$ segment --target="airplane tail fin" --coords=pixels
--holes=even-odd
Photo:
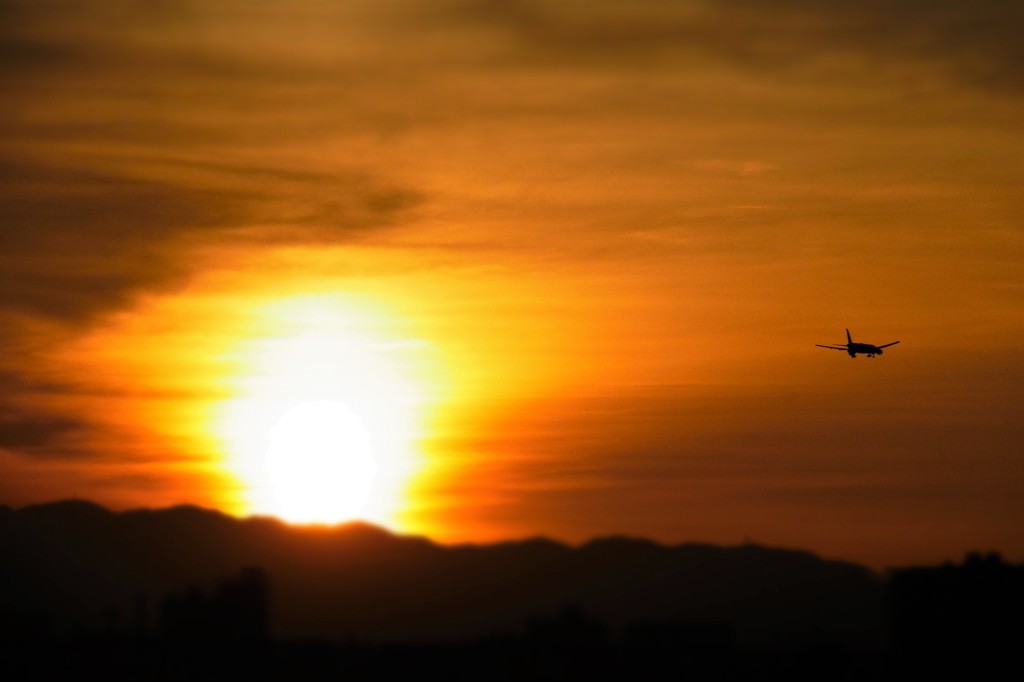
[[[850,329],[846,329],[846,333],[848,344],[853,344],[852,339],[849,330]]]

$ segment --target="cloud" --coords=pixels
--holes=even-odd
[[[1019,3],[1008,0],[987,0],[965,3],[954,0],[873,0],[855,3],[836,1],[822,3],[809,0],[786,0],[768,7],[750,0],[727,0],[722,4],[780,14],[788,18],[790,35],[777,35],[776,40],[794,39],[815,48],[829,48],[878,56],[882,60],[896,58],[926,59],[948,68],[951,74],[962,82],[988,87],[1018,91],[1024,88],[1024,76],[1020,68],[1024,60],[1024,47],[1019,39],[1018,28],[1024,21],[1024,10]],[[805,21],[816,16],[818,21]]]
[[[272,240],[343,242],[392,225],[393,217],[418,203],[416,193],[383,184],[360,172],[319,173],[200,164],[158,163],[164,178],[121,161],[122,167],[111,169],[82,165],[82,159],[66,158],[46,162],[0,157],[0,203],[5,207],[4,250],[0,257],[0,309],[69,320],[84,319],[99,311],[119,306],[138,289],[165,285],[188,274],[188,245],[204,241],[252,239],[254,246]],[[245,228],[254,224],[262,227],[247,234]],[[267,225],[287,226],[267,231]]]
[[[0,201],[5,207],[3,267],[0,282],[0,306],[67,319],[89,316],[97,308],[120,304],[122,293],[140,283],[153,281],[170,268],[158,250],[160,244],[181,227],[204,223],[211,212],[225,209],[158,183],[88,170],[8,160],[0,166]]]
[[[8,412],[0,421],[0,447],[31,453],[42,452],[48,454],[63,440],[87,428],[85,423],[62,416],[43,417],[36,414],[28,415],[12,415]],[[73,448],[66,452],[74,452]]]
[[[33,456],[53,457],[80,454],[73,448],[63,449],[63,445],[88,431],[91,427],[86,421],[64,412],[40,405],[69,388],[61,383],[38,378],[27,378],[22,372],[0,370],[0,450],[6,449]]]
[[[279,151],[298,137],[309,138],[334,107],[317,101],[306,85],[331,82],[320,58],[304,54],[305,42],[289,40],[295,21],[262,24],[231,4],[214,11],[189,2],[137,3],[0,2],[0,51],[7,65],[0,77],[5,106],[0,115],[0,203],[4,208],[0,278],[0,311],[80,322],[119,307],[139,291],[165,287],[190,275],[195,247],[220,241],[257,247],[288,242],[346,243],[394,226],[396,217],[420,203],[421,195],[356,163],[335,162],[310,169]],[[236,42],[222,40],[233,26],[247,39]]]
[[[1009,0],[989,0],[970,4],[953,0],[871,0],[856,3],[791,0],[767,4],[750,0],[647,0],[625,3],[614,0],[546,2],[542,0],[496,0],[484,3],[456,0],[442,4],[434,19],[441,25],[452,20],[480,25],[512,39],[514,48],[526,59],[558,58],[577,64],[617,65],[622,68],[703,64],[713,60],[749,69],[804,69],[814,64],[849,62],[851,56],[861,61],[863,70],[891,70],[895,60],[928,60],[964,83],[1017,91],[1024,87],[1024,50],[1017,31],[1024,17],[1020,4]]]

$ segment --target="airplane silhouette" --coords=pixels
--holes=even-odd
[[[878,346],[866,343],[857,343],[853,342],[848,328],[846,332],[848,343],[844,344],[829,345],[815,344],[816,346],[829,349],[840,350],[847,352],[851,358],[855,358],[858,353],[865,354],[870,358],[879,355],[883,354],[883,349],[901,342],[897,341]]]

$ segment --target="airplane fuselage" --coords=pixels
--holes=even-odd
[[[871,344],[859,343],[851,343],[853,344],[848,344],[847,351],[851,357],[856,357],[857,354],[865,354],[870,357],[883,354],[883,349],[880,348]]]

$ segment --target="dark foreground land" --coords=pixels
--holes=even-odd
[[[542,539],[487,546],[444,547],[359,524],[319,531],[296,529],[269,519],[239,520],[196,508],[114,513],[86,502],[65,502],[18,510],[0,508],[0,679],[263,680],[358,680],[424,676],[463,680],[743,680],[750,679],[877,680],[984,675],[1008,664],[1024,639],[1024,567],[1007,564],[996,555],[970,555],[962,564],[903,569],[881,576],[853,564],[825,561],[807,553],[759,547],[665,546],[637,539],[607,538],[576,548]]]

